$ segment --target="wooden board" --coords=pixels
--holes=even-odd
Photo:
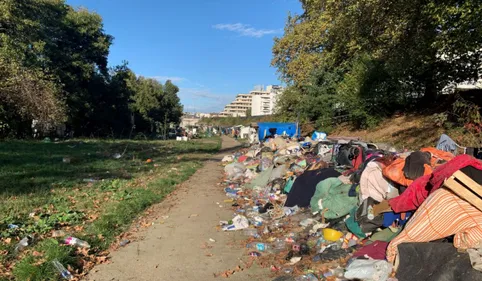
[[[477,208],[482,211],[482,186],[477,183],[469,177],[464,173],[460,171],[456,171],[451,177],[446,180],[444,184],[447,188],[451,190],[460,197],[473,205]]]

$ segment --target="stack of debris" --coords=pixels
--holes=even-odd
[[[247,237],[247,254],[264,266],[269,266],[277,280],[365,280],[428,280],[482,280],[482,229],[482,162],[466,154],[456,156],[451,152],[430,147],[411,152],[398,152],[393,148],[384,150],[373,144],[350,138],[328,138],[322,132],[302,141],[277,136],[224,157],[225,179],[222,185],[236,214],[231,220],[220,222],[224,231],[242,230]]]

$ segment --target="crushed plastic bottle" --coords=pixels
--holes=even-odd
[[[66,238],[65,237],[64,242],[65,244],[81,248],[90,248],[90,245],[85,241],[79,239],[75,237],[70,236]]]
[[[53,265],[60,274],[62,278],[68,280],[72,280],[73,278],[72,274],[56,259],[52,261],[52,263]]]
[[[17,254],[23,251],[29,244],[29,239],[28,237],[24,237],[23,239],[19,241],[15,247],[14,252],[16,254]]]
[[[308,274],[302,275],[295,278],[295,281],[319,281],[319,280],[314,274],[310,273]]]
[[[243,230],[244,235],[248,236],[252,236],[253,237],[258,238],[260,237],[258,233],[258,230],[254,228],[247,228]]]

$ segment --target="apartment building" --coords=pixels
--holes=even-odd
[[[224,109],[220,114],[221,117],[246,117],[248,112],[253,116],[269,115],[273,114],[275,109],[276,103],[278,96],[283,90],[282,86],[270,85],[265,88],[262,86],[255,86],[255,89],[248,94],[239,94],[234,101],[227,105],[226,105]]]
[[[252,95],[248,94],[238,94],[235,100],[229,104],[225,106],[224,110],[220,113],[221,118],[222,117],[245,117],[247,116],[247,112],[251,110]]]
[[[276,103],[279,96],[283,91],[283,87],[275,85],[271,85],[266,87],[266,89],[262,91],[253,91],[249,93],[252,95],[251,116],[258,116],[271,115],[275,113]]]

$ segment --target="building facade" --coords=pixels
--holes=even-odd
[[[221,118],[222,117],[245,117],[247,116],[247,112],[251,110],[252,96],[249,94],[238,94],[235,100],[229,104],[225,106],[224,110],[220,113]]]
[[[255,89],[248,94],[239,94],[234,101],[227,105],[226,105],[224,109],[220,114],[221,117],[246,117],[249,113],[253,116],[259,116],[275,114],[274,113],[278,96],[282,93],[283,89],[281,86],[271,85],[266,87],[266,89],[262,86],[256,86]]]

